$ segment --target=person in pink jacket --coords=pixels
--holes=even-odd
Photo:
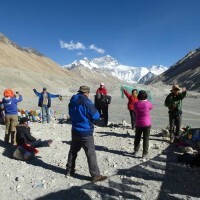
[[[145,158],[147,158],[149,146],[149,138],[151,126],[151,122],[150,111],[153,107],[152,103],[151,102],[147,100],[147,93],[143,90],[141,90],[138,95],[138,102],[135,102],[134,106],[136,115],[136,129],[135,133],[134,150],[134,155],[137,156],[139,151],[140,145],[141,136],[143,133],[143,153],[142,157]]]

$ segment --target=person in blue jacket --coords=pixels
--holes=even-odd
[[[4,98],[2,99],[2,103],[4,107],[5,115],[5,123],[6,127],[5,132],[5,136],[4,140],[8,145],[10,137],[11,135],[11,144],[16,145],[16,126],[18,123],[18,109],[17,104],[23,100],[22,97],[23,96],[18,93],[20,92],[16,92],[16,94],[14,94],[13,90],[9,89],[5,89],[7,90],[4,90]]]
[[[33,86],[33,90],[35,94],[39,97],[38,104],[39,108],[40,106],[42,110],[42,122],[43,124],[46,120],[48,124],[50,121],[50,113],[49,109],[51,106],[51,98],[56,98],[58,97],[59,99],[60,95],[58,94],[52,94],[48,92],[46,87],[44,87],[42,92],[41,93],[37,92],[37,91]]]
[[[94,128],[94,124],[93,126],[94,121],[99,119],[100,115],[93,103],[88,97],[89,96],[90,88],[86,86],[80,86],[79,90],[77,94],[72,96],[70,100],[69,107],[69,114],[72,124],[72,138],[70,150],[68,156],[68,161],[66,167],[66,177],[69,176],[73,176],[75,173],[75,163],[77,156],[78,153],[83,146],[84,150],[87,158],[89,169],[90,174],[92,178],[92,182],[102,181],[107,179],[107,176],[104,176],[100,175],[99,167],[98,167],[95,150],[94,140],[93,136]]]

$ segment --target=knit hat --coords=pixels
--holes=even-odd
[[[102,81],[100,84],[100,86],[104,86],[105,85]]]
[[[4,97],[14,97],[14,93],[12,89],[8,89],[4,90]]]
[[[22,117],[20,120],[20,124],[24,124],[24,123],[29,121],[28,117]]]
[[[88,92],[89,93],[90,92],[90,88],[86,86],[80,86],[79,90],[77,91],[80,92],[84,93]]]

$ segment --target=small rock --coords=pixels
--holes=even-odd
[[[19,189],[22,187],[19,185],[17,185],[16,188]]]

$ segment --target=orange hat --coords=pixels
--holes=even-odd
[[[4,97],[14,97],[14,93],[12,89],[8,89],[4,90]]]

